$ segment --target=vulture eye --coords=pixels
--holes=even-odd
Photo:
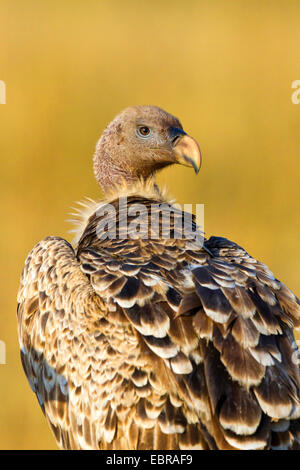
[[[150,127],[144,126],[140,126],[139,128],[138,126],[137,132],[140,137],[144,138],[149,136],[151,132],[149,128]]]

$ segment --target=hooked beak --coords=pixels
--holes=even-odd
[[[197,175],[201,166],[201,159],[202,161],[201,152],[199,146],[195,139],[185,133],[182,129],[174,128],[169,128],[169,134],[172,141],[173,151],[176,158],[176,162],[185,166],[193,167]]]

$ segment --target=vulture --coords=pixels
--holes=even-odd
[[[72,244],[57,236],[50,236],[37,243],[28,255],[21,275],[17,313],[21,360],[26,376],[60,448],[65,449],[127,450],[294,450],[300,448],[300,409],[299,356],[294,331],[300,324],[300,302],[292,292],[272,274],[266,265],[250,256],[241,246],[222,237],[205,238],[193,215],[181,210],[154,181],[157,170],[175,163],[191,167],[198,173],[201,162],[201,153],[196,140],[187,134],[177,118],[156,106],[136,106],[125,109],[107,126],[96,146],[93,163],[95,176],[105,196],[103,200],[86,202],[77,215],[76,239]]]

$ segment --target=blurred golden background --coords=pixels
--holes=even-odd
[[[199,141],[203,156],[203,166],[197,178],[192,170],[178,166],[165,170],[159,178],[180,203],[205,203],[205,233],[225,236],[239,243],[251,254],[267,264],[276,276],[299,296],[299,223],[300,105],[291,104],[292,81],[300,78],[300,5],[299,1],[282,1],[164,0],[88,0],[16,1],[1,0],[0,5],[0,79],[6,83],[6,105],[0,105],[1,204],[2,224],[0,236],[1,309],[0,338],[6,345],[6,365],[0,365],[0,449],[56,449],[54,440],[21,367],[17,337],[16,300],[20,273],[29,250],[46,235],[58,235],[71,240],[70,227],[66,220],[74,202],[86,196],[102,197],[92,173],[92,156],[96,142],[106,124],[124,107],[136,104],[155,104],[178,116],[186,130]]]

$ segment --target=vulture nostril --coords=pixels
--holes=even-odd
[[[175,145],[180,138],[186,134],[182,129],[174,127],[171,127],[168,129],[169,137],[173,145]]]
[[[180,137],[181,136],[175,136],[172,140],[172,144],[175,145],[176,145],[176,144],[178,141]]]

